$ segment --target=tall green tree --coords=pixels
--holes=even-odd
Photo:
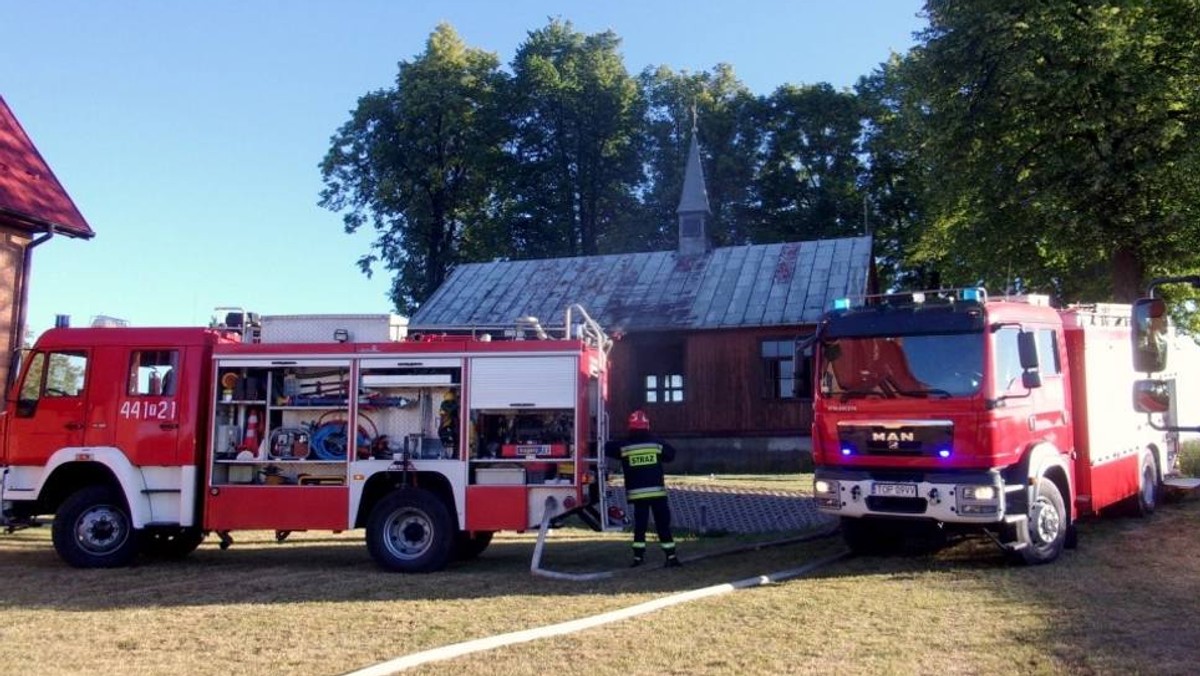
[[[589,35],[576,31],[571,23],[553,19],[546,27],[532,32],[518,49],[512,63],[513,80],[506,110],[512,133],[508,146],[509,168],[502,217],[513,238],[512,255],[531,258],[551,256],[594,255],[636,207],[632,188],[640,183],[641,170],[639,141],[643,106],[635,80],[628,74],[619,50],[620,39],[610,31]]]
[[[719,64],[711,70],[695,73],[678,73],[665,66],[646,69],[638,78],[647,106],[645,119],[646,129],[643,161],[646,168],[645,184],[640,191],[643,208],[640,228],[630,234],[635,238],[625,247],[630,250],[673,248],[676,243],[676,212],[681,194],[686,160],[694,122],[697,126],[708,195],[713,217],[708,230],[715,246],[723,246],[748,243],[750,238],[743,227],[752,197],[757,152],[761,139],[757,116],[760,102],[736,76],[731,65]]]
[[[1030,2],[1026,0],[928,0],[930,25],[898,74],[921,95],[926,112],[922,145],[937,185],[929,184],[930,226],[921,239],[915,258],[936,263],[958,281],[1017,285],[1051,291],[1067,300],[1128,300],[1139,294],[1149,273],[1193,267],[1200,262],[1200,142],[1200,0],[1078,0],[1070,2]]]
[[[900,55],[893,55],[875,71],[860,80],[855,89],[864,115],[863,143],[864,167],[859,181],[867,200],[864,218],[873,237],[874,253],[881,286],[885,289],[925,289],[937,287],[940,282],[934,265],[928,261],[913,261],[911,255],[927,221],[928,192],[939,183],[931,177],[929,165],[922,150],[922,138],[926,130],[924,103],[899,73],[905,62]]]
[[[394,88],[375,91],[360,98],[350,120],[336,132],[320,169],[325,183],[320,205],[342,213],[347,233],[369,224],[377,234],[371,250],[357,261],[368,276],[377,264],[395,275],[391,296],[399,313],[410,313],[443,282],[449,270],[477,240],[488,240],[496,171],[506,134],[498,102],[506,81],[495,55],[467,47],[450,25],[442,24],[430,35],[424,52],[410,61],[400,61]]]
[[[784,85],[765,100],[760,123],[765,135],[755,183],[756,200],[749,224],[751,238],[759,243],[863,235],[863,199],[857,182],[862,169],[859,157],[862,116],[857,97],[851,92],[836,92],[828,83],[809,86]]]

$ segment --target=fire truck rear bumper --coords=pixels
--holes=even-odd
[[[814,500],[821,511],[835,515],[855,518],[867,516],[882,516],[920,518],[949,523],[980,524],[998,523],[1005,520],[1005,486],[998,471],[988,471],[952,473],[901,473],[817,468],[814,479]]]

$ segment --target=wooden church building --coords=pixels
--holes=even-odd
[[[694,129],[677,213],[678,246],[670,251],[461,264],[410,320],[410,332],[432,332],[444,327],[512,325],[517,317],[534,316],[545,324],[561,324],[568,306],[579,304],[611,334],[619,337],[611,353],[610,406],[611,432],[621,434],[630,411],[645,409],[655,431],[681,450],[671,472],[799,471],[811,451],[811,359],[794,360],[795,340],[810,333],[835,298],[873,293],[876,285],[870,237],[711,248],[707,234],[711,213]]]

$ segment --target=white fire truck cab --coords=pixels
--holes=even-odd
[[[228,325],[215,328],[56,328],[43,335],[25,359],[0,419],[0,497],[8,530],[36,524],[40,515],[53,514],[53,543],[61,558],[77,568],[126,565],[140,554],[164,557],[186,556],[211,532],[228,548],[234,531],[266,528],[282,540],[292,531],[366,529],[367,550],[383,568],[405,572],[428,572],[482,553],[496,531],[535,529],[544,519],[577,513],[596,528],[607,514],[602,447],[605,440],[609,337],[577,305],[554,335],[530,323],[360,342],[344,327],[318,331],[326,342],[271,342],[248,313],[231,313]]]

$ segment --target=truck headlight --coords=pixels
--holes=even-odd
[[[1000,514],[999,491],[995,485],[960,485],[956,487],[957,497],[957,509],[959,514],[975,516],[994,516]]]
[[[997,496],[997,492],[995,486],[960,486],[960,494],[963,500],[986,502],[990,502],[995,500]]]
[[[822,507],[835,509],[839,509],[841,505],[839,496],[840,488],[839,482],[830,480],[820,479],[814,480],[814,501],[818,507]]]

